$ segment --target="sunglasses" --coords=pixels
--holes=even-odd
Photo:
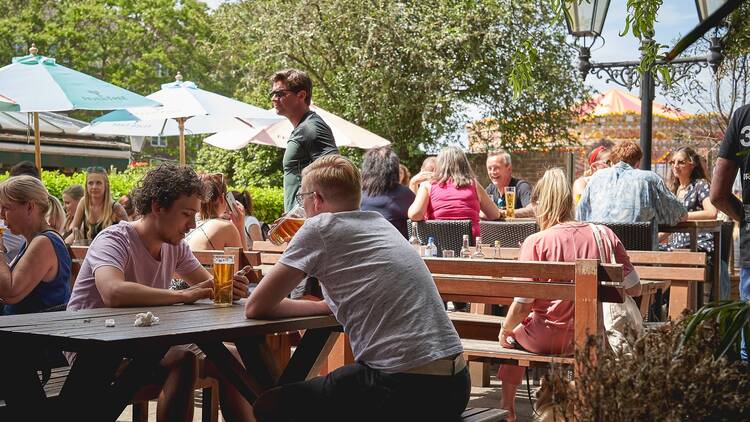
[[[687,165],[692,163],[690,161],[682,160],[673,160],[669,162],[670,165],[675,166],[682,166]]]
[[[279,90],[271,91],[269,94],[269,98],[272,99],[276,98],[278,99],[282,98],[286,96],[288,92],[290,92],[294,93],[299,92],[299,90],[285,89],[281,89]]]
[[[104,167],[98,166],[90,166],[92,167],[88,167],[84,170],[88,173],[106,173],[106,169]]]

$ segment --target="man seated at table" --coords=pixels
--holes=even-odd
[[[653,236],[654,245],[658,244],[657,240],[658,224],[674,225],[687,219],[687,211],[680,200],[667,188],[663,180],[655,172],[637,169],[643,154],[640,147],[632,141],[623,141],[614,146],[610,154],[610,160],[615,164],[609,168],[602,169],[593,174],[582,196],[577,208],[578,221],[611,222],[627,223],[636,222],[653,222],[654,227]]]
[[[253,406],[258,421],[337,420],[457,420],[467,403],[470,389],[469,375],[462,357],[461,342],[446,313],[429,271],[423,261],[394,226],[377,213],[359,210],[361,189],[359,170],[348,160],[336,154],[319,159],[303,170],[302,187],[296,198],[304,205],[308,217],[277,263],[263,279],[248,301],[245,312],[248,318],[273,318],[334,313],[348,335],[356,363],[339,368],[326,376],[274,388],[262,395]],[[285,297],[306,275],[318,277],[323,290],[324,301],[290,300]]]
[[[509,206],[505,202],[505,187],[515,187],[515,203],[512,205],[515,211],[514,217],[520,218],[527,217],[534,217],[534,211],[531,199],[532,188],[530,184],[525,180],[512,177],[512,163],[510,154],[503,150],[493,151],[488,153],[486,163],[487,172],[491,182],[486,186],[485,190],[497,206],[503,210]],[[500,213],[504,216],[505,212]],[[483,214],[481,218],[485,218]]]
[[[195,215],[199,211],[204,192],[203,184],[194,171],[184,166],[162,165],[146,174],[133,194],[136,208],[141,217],[138,221],[115,224],[103,230],[90,245],[73,289],[68,309],[75,310],[109,307],[155,306],[194,302],[212,297],[212,282],[210,274],[193,255],[184,239],[185,234],[195,227]],[[156,418],[160,421],[193,420],[193,392],[197,375],[198,357],[191,346],[170,348],[160,363],[163,387],[158,403]],[[221,382],[222,411],[226,420],[246,420],[251,414],[251,408],[230,383]],[[234,275],[234,297],[246,297],[248,280],[243,276]],[[168,290],[173,274],[177,274],[192,287],[184,290]],[[145,385],[156,380],[144,380]]]

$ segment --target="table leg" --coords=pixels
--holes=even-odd
[[[37,373],[36,362],[29,360],[29,356],[38,356],[17,345],[10,347],[6,345],[0,349],[0,368],[3,380],[0,384],[0,396],[6,403],[5,413],[9,420],[50,420],[53,413],[49,408],[49,404]]]
[[[70,416],[85,412],[85,416],[81,414],[81,418],[93,420],[115,420],[129,403],[139,388],[152,381],[152,374],[168,349],[162,348],[133,356],[131,360],[117,377],[116,372],[123,363],[123,355],[118,352],[83,352],[78,354],[60,394],[61,414]]]
[[[697,295],[696,282],[675,281],[671,283],[670,292],[668,317],[672,320],[675,320],[679,319],[684,309],[695,310],[694,302]]]
[[[284,371],[279,379],[278,384],[286,384],[291,382],[302,381],[317,376],[329,353],[340,334],[338,326],[334,328],[328,327],[327,328],[307,329]]]
[[[213,365],[215,365],[225,379],[233,385],[246,399],[249,403],[253,403],[257,398],[258,394],[264,390],[263,385],[256,382],[251,377],[247,370],[232,354],[222,342],[216,343],[198,343],[199,347],[206,355]],[[251,369],[258,365],[252,365]]]
[[[713,233],[714,252],[712,257],[713,269],[713,274],[712,295],[711,299],[714,303],[720,301],[721,267],[721,229],[717,232]]]

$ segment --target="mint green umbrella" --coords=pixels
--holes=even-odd
[[[0,95],[0,112],[11,111],[20,111],[20,108],[16,102],[11,99],[4,96]]]
[[[36,160],[37,167],[41,170],[41,156],[39,140],[38,112],[68,111],[77,109],[88,110],[110,110],[134,107],[157,106],[161,104],[140,95],[56,63],[55,59],[39,55],[33,43],[29,55],[14,58],[11,64],[0,68],[0,94],[13,99],[21,109],[18,111],[34,113]]]

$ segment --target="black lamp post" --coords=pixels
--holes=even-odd
[[[652,131],[654,90],[656,83],[651,68],[638,73],[639,61],[603,62],[590,62],[590,47],[601,35],[610,0],[566,0],[566,20],[569,34],[575,37],[579,53],[578,69],[583,79],[590,73],[606,82],[613,82],[630,90],[634,87],[640,86],[641,111],[640,145],[644,155],[640,167],[647,170],[651,169]],[[712,36],[708,55],[704,57],[675,58],[687,47],[713,27],[740,4],[741,0],[695,0],[696,5],[701,23],[686,36],[662,59],[657,60],[655,64],[672,64],[668,67],[672,82],[677,82],[689,76],[696,75],[703,69],[709,66],[716,71],[722,59],[720,39]],[[645,45],[654,42],[650,37],[641,42]]]

